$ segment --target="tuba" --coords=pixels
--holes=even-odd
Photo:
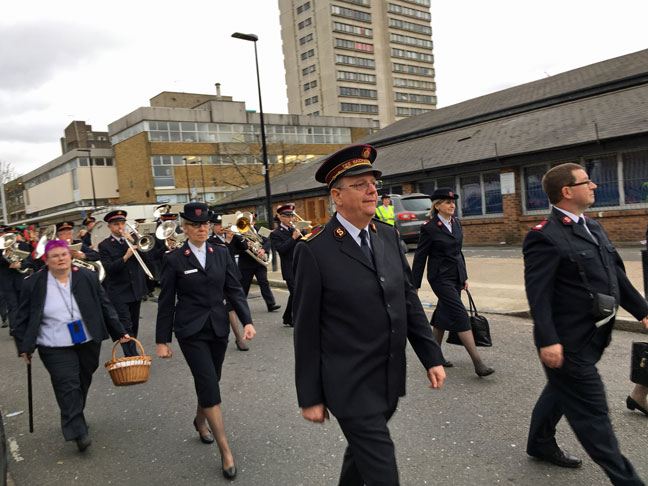
[[[235,224],[231,227],[231,231],[236,234],[238,234],[246,240],[248,248],[245,252],[259,263],[265,266],[269,266],[272,260],[272,253],[266,252],[261,256],[259,251],[263,250],[261,237],[254,232],[251,225],[252,216],[250,212],[236,213],[236,219]]]

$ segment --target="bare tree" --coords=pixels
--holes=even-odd
[[[16,178],[18,174],[16,170],[11,163],[0,159],[0,184],[4,184]]]

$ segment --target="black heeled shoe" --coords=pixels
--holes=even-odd
[[[494,369],[489,367],[483,370],[475,370],[475,373],[480,377],[485,377],[490,375],[494,373],[495,371]]]
[[[197,420],[198,419],[194,418],[193,423],[195,430],[199,432],[199,436],[201,441],[206,444],[210,444],[214,442],[215,441],[214,437],[212,433],[205,435],[200,434],[200,432],[197,424]]]
[[[628,409],[633,410],[637,409],[645,415],[648,416],[648,410],[647,410],[640,405],[630,396],[629,395],[626,399],[626,404]]]
[[[226,469],[222,467],[222,473],[225,478],[231,480],[235,479],[235,478],[237,474],[237,469],[235,465],[231,467]]]

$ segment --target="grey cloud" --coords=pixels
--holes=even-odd
[[[0,33],[0,91],[14,92],[23,91],[40,86],[57,72],[76,66],[106,50],[117,47],[121,42],[112,35],[95,28],[87,27],[81,24],[36,22],[36,23],[3,26]]]
[[[7,121],[0,121],[0,141],[5,142],[47,143],[58,140],[63,135],[64,127],[59,123],[36,122],[27,124]]]

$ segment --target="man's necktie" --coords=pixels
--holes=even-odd
[[[593,241],[598,244],[598,242],[596,238],[589,230],[585,221],[585,219],[584,217],[580,217],[578,223],[578,224],[582,226],[584,230],[585,230]]]
[[[359,235],[361,240],[361,248],[363,252],[367,258],[369,262],[373,263],[372,254],[368,243],[367,234],[366,230],[362,229],[364,230],[361,230]]]

